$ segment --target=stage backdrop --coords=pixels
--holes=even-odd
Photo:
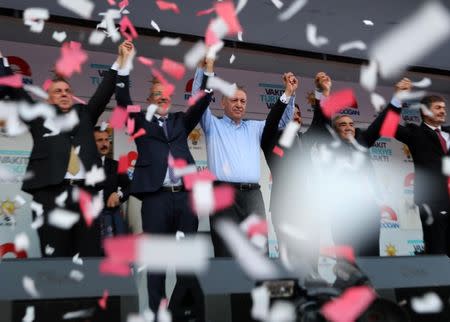
[[[407,147],[395,140],[383,138],[370,150],[376,173],[385,196],[386,203],[380,215],[381,233],[380,251],[382,255],[412,255],[423,247],[422,235],[417,210],[412,202],[414,178],[413,164]],[[268,106],[282,94],[281,74],[274,74],[237,70],[229,68],[216,68],[219,77],[231,82],[237,80],[246,87],[248,94],[248,118],[257,119],[264,119],[268,111]],[[25,82],[36,85],[42,85],[46,79],[51,77],[52,65],[59,56],[59,48],[21,43],[2,41],[2,52],[9,57],[14,69],[23,74]],[[20,189],[20,181],[12,184],[1,184],[0,189],[0,201],[2,205],[0,216],[0,245],[13,242],[17,233],[24,232],[28,234],[32,244],[27,255],[35,257],[40,255],[35,232],[30,227],[31,217],[29,202],[21,206],[13,201],[19,195],[27,197]],[[115,56],[108,53],[88,52],[89,60],[83,67],[83,73],[72,77],[71,83],[75,93],[80,98],[88,100],[101,80],[103,74],[114,61]],[[0,162],[16,171],[19,177],[24,171],[31,145],[31,140],[29,134],[16,138],[0,138]],[[335,81],[332,86],[334,90],[350,87],[354,89],[358,100],[358,106],[342,111],[354,118],[358,125],[364,127],[374,119],[375,113],[367,94],[357,83]],[[145,105],[151,74],[148,68],[135,61],[131,77],[131,92],[136,104]],[[176,85],[173,110],[184,110],[191,91],[193,70],[178,82],[166,77]],[[207,167],[204,135],[199,127],[189,135],[189,145],[199,168]],[[313,89],[313,75],[301,76],[301,85],[297,95],[297,101],[301,107],[305,123],[305,129],[311,120],[312,111],[306,104],[306,93]],[[116,131],[114,135],[114,158],[131,151],[130,172],[131,176],[135,147],[133,143],[128,143],[128,136],[122,131]],[[268,210],[271,182],[270,173],[263,157],[261,157],[261,182],[266,208]],[[132,200],[129,205],[129,215],[132,225],[137,232],[140,228],[140,209],[137,200]],[[403,119],[418,122],[420,117],[416,111],[404,111]],[[276,240],[271,228],[270,239],[270,256],[277,256]],[[376,90],[389,101],[393,89],[388,87],[380,87]],[[220,116],[219,94],[211,105],[214,113]],[[324,223],[324,244],[332,243],[326,223]],[[209,230],[208,219],[201,219],[200,230]],[[9,215],[3,210],[12,208],[13,212]],[[113,99],[109,105],[110,109],[116,105]],[[104,113],[102,120],[108,120],[108,113]],[[159,68],[161,61],[155,60],[155,66]]]

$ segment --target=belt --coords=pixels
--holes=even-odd
[[[173,193],[186,191],[184,186],[182,185],[178,185],[180,186],[165,186],[161,187],[160,191],[167,192],[173,192]]]
[[[238,190],[243,191],[252,190],[256,190],[260,189],[260,185],[256,183],[242,183],[230,182],[216,181],[216,183],[221,183],[230,185],[234,187]]]
[[[64,184],[74,186],[83,186],[85,184],[85,180],[83,179],[64,179],[63,182]]]

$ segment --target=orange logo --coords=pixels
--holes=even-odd
[[[202,135],[201,130],[197,128],[193,130],[192,131],[188,137],[191,141],[193,145],[197,145]]]
[[[395,246],[389,243],[389,244],[386,245],[385,250],[386,254],[389,256],[396,256],[397,252],[397,250]]]

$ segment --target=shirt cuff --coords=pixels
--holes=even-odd
[[[216,76],[214,75],[216,74],[212,72],[208,72],[204,71],[204,75],[210,77]]]
[[[321,100],[323,99],[323,95],[322,92],[321,92],[316,89],[314,93],[315,95],[315,99],[317,100]]]
[[[397,108],[401,108],[402,107],[402,103],[400,99],[399,99],[395,96],[391,99],[391,103],[390,101],[391,105],[392,105]]]
[[[291,96],[287,96],[286,93],[282,93],[284,94],[280,97],[280,101],[285,104],[288,104],[290,100]]]
[[[3,61],[4,68],[5,67],[9,67],[10,66],[9,63],[8,59],[6,57],[2,57]]]
[[[120,190],[118,190],[117,193],[120,199],[123,198],[123,192]]]
[[[119,69],[119,64],[116,62],[118,61],[114,62],[112,66],[111,67],[112,70],[118,71]]]

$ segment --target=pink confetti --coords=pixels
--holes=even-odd
[[[203,91],[200,91],[195,94],[196,95],[191,95],[191,96],[188,101],[188,106],[192,106],[200,99],[207,94]]]
[[[120,9],[122,9],[128,6],[129,5],[129,1],[127,0],[123,0],[118,4],[120,5],[118,5]]]
[[[120,31],[124,38],[129,41],[133,41],[132,40],[137,38],[138,36],[134,26],[128,16],[123,16],[123,17],[120,22]],[[126,31],[129,30],[129,33]]]
[[[283,149],[279,148],[281,147],[275,146],[273,150],[273,153],[279,156],[279,157],[283,157],[284,153]]]
[[[353,248],[351,246],[347,246],[343,245],[344,246],[335,246],[323,247],[321,250],[321,254],[325,256],[335,256],[338,258],[343,258],[353,263],[355,262],[355,257]]]
[[[113,6],[117,4],[116,3],[115,0],[107,0],[109,5]]]
[[[144,128],[140,128],[135,134],[132,135],[134,136],[130,136],[128,141],[131,142],[131,141],[136,139],[137,138],[146,134],[146,130]]]
[[[340,297],[332,300],[323,305],[321,309],[321,312],[326,319],[333,322],[344,322],[355,321],[367,308],[376,298],[375,292],[367,286],[356,286],[346,290]]]
[[[166,97],[170,97],[173,93],[175,89],[175,86],[167,81],[164,77],[156,68],[152,68],[151,70],[154,77],[156,77],[162,84],[164,88],[163,91],[162,95]]]
[[[192,189],[194,184],[198,181],[213,181],[217,178],[207,169],[204,169],[199,172],[187,174],[188,175],[183,176],[183,179],[186,190],[190,190]]]
[[[0,77],[0,85],[8,86],[11,87],[16,88],[20,88],[23,86],[22,79],[22,75],[18,74],[8,76]]]
[[[214,12],[215,10],[215,8],[211,8],[203,10],[197,12],[196,15],[197,16],[201,16],[210,14]]]
[[[130,135],[133,133],[134,133],[135,127],[135,119],[133,118],[128,118],[127,123],[127,130]]]
[[[126,235],[122,236],[107,238],[103,240],[103,245],[105,253],[108,259],[116,262],[129,263],[135,261],[137,254],[137,247],[138,239],[142,236],[138,235]]]
[[[179,14],[180,12],[179,8],[178,8],[177,4],[170,2],[159,0],[157,0],[156,3],[160,10],[170,10],[174,12],[175,13]]]
[[[81,65],[85,63],[88,57],[85,51],[83,51],[79,42],[72,41],[63,43],[61,50],[61,56],[56,63],[56,72],[60,75],[66,77],[71,77],[74,72],[81,73]]]
[[[255,235],[267,235],[268,233],[268,227],[267,222],[266,220],[262,220],[258,222],[251,225],[250,226],[248,229],[247,234],[250,238],[251,237]]]
[[[128,169],[128,155],[126,154],[119,156],[118,167],[118,172],[119,174],[123,173],[127,173]]]
[[[212,19],[208,26],[205,33],[205,42],[206,46],[212,46],[221,41],[214,31],[212,27],[213,20]]]
[[[141,106],[139,105],[128,105],[127,108],[127,112],[130,113],[137,113],[141,112]]]
[[[120,107],[116,107],[113,111],[109,121],[110,126],[114,129],[122,129],[127,119],[128,115],[127,111],[124,108]]]
[[[216,212],[227,208],[234,204],[235,192],[235,188],[229,185],[221,185],[214,188],[214,197],[215,201],[214,206],[214,211]]]
[[[400,121],[400,115],[397,113],[393,111],[389,110],[384,120],[380,130],[380,136],[394,138]]]
[[[231,35],[236,34],[241,31],[242,31],[242,28],[238,20],[235,10],[234,3],[231,1],[225,1],[221,2],[217,2],[215,5],[215,8],[217,15],[223,19],[226,23],[228,27],[228,34]]]
[[[169,154],[168,163],[169,167],[174,168],[178,168],[180,169],[186,167],[188,164],[186,160],[182,159],[176,159],[172,157],[173,156]]]
[[[45,91],[49,91],[48,90],[52,84],[52,80],[50,79],[46,79],[43,84],[42,87]]]
[[[357,106],[356,99],[354,93],[352,89],[345,89],[340,91],[335,92],[322,102],[321,103],[323,113],[326,117],[331,118],[335,114],[348,107]]]
[[[93,216],[90,209],[90,206],[92,202],[92,197],[89,193],[82,189],[80,189],[79,196],[79,204],[82,214],[87,226],[90,227],[92,224],[93,220]]]
[[[181,80],[184,76],[185,72],[185,68],[183,64],[177,62],[167,58],[163,58],[161,69],[168,74],[174,78],[178,80]]]
[[[73,100],[81,104],[87,105],[85,104],[87,104],[86,101],[74,95],[72,95]]]
[[[142,56],[138,56],[140,57],[137,57],[138,61],[144,65],[149,66],[149,67],[153,66],[154,63],[153,60],[150,59]]]
[[[129,265],[125,263],[117,262],[106,259],[105,259],[100,262],[99,269],[99,271],[104,275],[114,275],[123,277],[130,276],[131,274],[131,270]]]
[[[107,301],[109,294],[108,290],[104,290],[102,298],[101,297],[98,301],[98,305],[104,310],[106,309],[107,305]]]

